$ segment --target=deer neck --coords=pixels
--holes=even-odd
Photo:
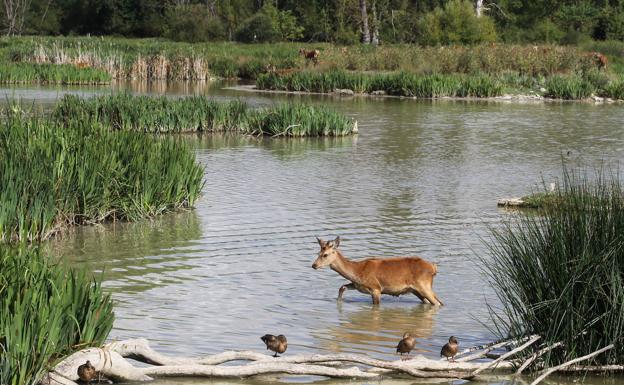
[[[337,251],[338,258],[331,264],[330,263],[330,268],[335,271],[348,280],[355,283],[359,283],[359,274],[358,263],[351,261],[342,255],[341,251]]]

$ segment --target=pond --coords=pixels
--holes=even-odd
[[[280,101],[301,101],[326,104],[359,121],[360,134],[349,138],[277,139],[224,136],[183,137],[192,143],[205,170],[205,192],[194,210],[168,215],[153,221],[109,224],[75,229],[48,244],[53,252],[101,274],[116,303],[116,320],[111,339],[146,337],[159,352],[175,355],[205,355],[235,348],[261,351],[264,347],[259,337],[266,333],[285,334],[290,344],[287,353],[357,352],[384,359],[394,359],[396,344],[406,330],[417,336],[416,353],[435,358],[450,335],[456,335],[462,348],[495,340],[488,318],[488,304],[497,306],[497,298],[482,274],[481,256],[486,258],[489,230],[511,214],[495,206],[498,198],[524,195],[554,181],[561,172],[562,161],[570,165],[615,165],[624,159],[624,110],[621,106],[578,103],[523,103],[315,96],[296,96],[242,92],[224,88],[219,82],[206,85],[162,84],[142,85],[118,84],[112,90],[128,89],[137,93],[177,95],[198,94],[218,98],[240,98],[254,105],[266,105]],[[340,249],[349,258],[417,255],[437,264],[439,269],[433,288],[447,306],[437,308],[421,304],[415,296],[382,297],[381,307],[373,307],[369,296],[348,290],[342,303],[335,300],[344,279],[330,269],[314,270],[310,267],[319,250],[315,237],[332,238],[338,235],[342,238]],[[65,92],[90,93],[110,92],[109,88],[41,88],[4,89],[3,94],[47,104]],[[166,380],[161,384],[196,384],[202,381]],[[573,379],[554,377],[549,383],[567,383]],[[618,379],[592,379],[595,383],[612,384]]]

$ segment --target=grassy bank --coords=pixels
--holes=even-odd
[[[260,109],[252,109],[241,101],[223,102],[213,101],[203,97],[188,97],[176,99],[161,97],[134,96],[127,94],[118,94],[85,99],[74,96],[67,96],[59,102],[54,112],[55,117],[63,122],[81,121],[92,122],[123,131],[170,133],[197,132],[222,132],[253,135],[286,136],[343,136],[353,133],[355,125],[354,121],[325,107],[289,104]]]
[[[563,76],[557,75],[546,78],[538,78],[510,73],[494,75],[481,74],[450,74],[420,75],[402,72],[398,73],[378,74],[334,70],[325,72],[305,71],[285,73],[270,73],[260,75],[256,81],[257,89],[272,90],[330,93],[337,89],[348,89],[358,93],[381,93],[397,96],[430,98],[443,97],[489,97],[500,96],[506,93],[519,95],[530,93],[558,99],[583,99],[594,95],[616,99],[624,99],[624,81],[616,80],[602,72],[595,70],[584,73]]]
[[[69,64],[56,65],[52,64],[23,63],[14,63],[0,62],[0,83],[6,84],[35,83],[63,84],[72,85],[106,84],[110,82],[111,76],[103,70],[86,67],[82,68]]]
[[[320,50],[319,64],[315,68],[319,70],[329,70],[395,72],[401,71],[416,74],[472,74],[476,73],[499,74],[507,72],[534,77],[585,71],[596,67],[596,61],[585,52],[596,47],[579,48],[568,46],[540,45],[485,44],[472,46],[421,47],[416,45],[354,46],[337,46],[325,43],[310,44],[294,43],[255,44],[219,43],[184,43],[155,39],[133,39],[106,37],[14,37],[0,39],[0,60],[8,62],[26,62],[80,65],[103,70],[116,79],[150,79],[191,80],[206,79],[213,76],[255,79],[259,74],[282,70],[301,70],[313,66],[298,54],[299,47]],[[618,63],[620,52],[609,46],[609,52],[614,62]]]
[[[532,334],[540,334],[546,346],[562,341],[565,348],[553,350],[546,358],[549,364],[555,364],[588,354],[614,342],[616,348],[595,358],[596,364],[621,364],[624,360],[624,324],[622,320],[624,309],[624,194],[619,176],[603,173],[591,179],[584,174],[565,171],[562,186],[550,195],[549,202],[539,213],[520,213],[501,228],[493,230],[493,242],[490,247],[491,255],[483,261],[492,284],[502,304],[502,309],[494,314],[495,325],[502,335],[520,336]]]
[[[82,272],[57,264],[41,253],[38,249],[24,246],[8,246],[0,244],[0,383],[10,385],[36,384],[53,364],[61,358],[85,347],[98,346],[104,342],[113,325],[112,301],[109,295],[104,294],[100,284]]]
[[[203,170],[195,161],[195,156],[189,147],[173,138],[161,138],[134,132],[112,132],[108,127],[76,119],[61,124],[49,119],[37,118],[26,118],[19,113],[10,113],[0,124],[0,186],[0,240],[6,241],[46,239],[67,225],[86,224],[109,220],[133,220],[156,215],[169,210],[192,205],[201,191]]]

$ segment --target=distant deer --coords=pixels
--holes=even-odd
[[[597,67],[600,70],[605,70],[607,69],[608,59],[607,57],[599,52],[590,52],[586,54],[593,62]]]
[[[320,51],[316,49],[311,50],[307,50],[303,48],[299,48],[299,54],[305,58],[306,60],[311,61],[316,65],[318,62],[320,54]]]
[[[380,304],[381,294],[388,294],[396,296],[408,293],[413,293],[424,303],[428,302],[433,305],[444,305],[432,290],[433,279],[437,272],[437,266],[418,257],[401,257],[381,259],[377,258],[370,258],[358,261],[348,260],[338,249],[340,242],[340,236],[331,242],[316,238],[321,248],[319,254],[312,266],[315,270],[327,266],[351,282],[339,288],[338,300],[342,299],[344,291],[354,289],[372,296],[373,304]]]

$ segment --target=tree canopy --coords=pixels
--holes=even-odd
[[[5,35],[68,35],[72,34],[117,35],[132,37],[162,37],[189,42],[222,40],[257,41],[324,41],[348,44],[364,40],[385,43],[415,43],[427,45],[448,44],[468,44],[486,41],[575,43],[588,38],[624,40],[624,0],[326,0],[44,0],[5,0],[0,11],[0,24]]]

